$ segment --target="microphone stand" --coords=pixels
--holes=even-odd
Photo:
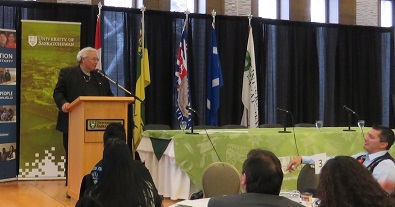
[[[356,131],[352,129],[351,129],[352,115],[352,113],[348,113],[348,129],[344,129],[343,131]]]
[[[197,134],[199,133],[195,133],[194,130],[194,114],[193,116],[194,112],[193,110],[191,114],[190,112],[191,118],[191,132],[186,132],[186,134]],[[188,111],[191,111],[189,108]]]
[[[133,97],[140,102],[144,104],[144,101],[139,98],[138,96],[134,95],[133,94],[133,93],[126,89],[122,86],[120,85],[109,77],[104,73],[100,70],[96,69],[97,73],[98,73],[104,77],[115,85],[119,88],[121,89],[128,94]]]
[[[287,131],[286,129],[287,117],[288,112],[286,112],[284,116],[283,123],[283,129],[284,127],[283,131],[278,131],[278,133],[291,133],[291,131]]]

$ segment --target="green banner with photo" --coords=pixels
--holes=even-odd
[[[22,47],[21,58],[21,89],[20,118],[20,149],[19,178],[57,178],[64,177],[65,154],[62,142],[62,133],[55,130],[58,109],[52,98],[53,90],[56,84],[58,75],[60,69],[69,66],[77,65],[76,56],[80,48],[80,23],[68,22],[55,22],[22,20],[21,47]]]

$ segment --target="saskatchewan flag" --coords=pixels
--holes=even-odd
[[[145,88],[151,83],[150,76],[149,62],[148,51],[145,41],[144,22],[144,14],[143,12],[141,28],[140,32],[138,52],[137,63],[137,72],[136,77],[137,79],[136,84],[135,95],[143,101],[145,100]],[[140,136],[143,130],[143,127],[145,123],[145,111],[144,104],[137,100],[135,100],[134,124],[135,126],[133,134],[133,145],[136,149],[140,141]]]

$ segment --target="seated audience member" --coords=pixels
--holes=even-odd
[[[395,207],[395,200],[384,190],[379,185],[368,171],[353,158],[346,156],[339,156],[327,161],[327,163],[323,166],[320,177],[319,185],[317,189],[317,193],[319,200],[319,207]]]
[[[110,139],[111,138],[117,138],[125,142],[126,142],[126,135],[125,130],[123,125],[119,123],[112,123],[107,126],[103,135],[103,145],[105,146],[106,141]],[[96,184],[100,176],[102,169],[102,160],[100,160],[94,167],[91,173],[94,184]]]
[[[141,162],[133,160],[131,151],[125,142],[117,138],[113,138],[106,141],[104,149],[102,164],[102,172],[97,183],[86,191],[82,199],[86,199],[87,196],[99,201],[103,207],[127,207],[134,206],[149,207],[153,206],[157,207],[161,206],[162,200],[158,193],[150,175],[149,172]],[[145,169],[144,174],[142,169]]]
[[[283,179],[283,174],[280,161],[272,152],[264,150],[256,149],[249,152],[243,165],[242,174],[240,179],[242,190],[245,192],[237,195],[232,195],[216,197],[211,198],[208,203],[208,207],[253,207],[257,206],[264,207],[302,207],[304,206],[284,197],[279,196]]]
[[[395,183],[395,161],[388,152],[394,142],[394,132],[389,128],[384,126],[378,125],[373,125],[371,130],[367,134],[364,139],[364,144],[363,146],[366,152],[357,154],[352,156],[354,158],[359,162],[365,166],[372,174],[375,179],[381,184],[385,182],[390,182]],[[290,172],[294,171],[300,164],[314,164],[314,160],[312,156],[298,156],[289,162],[287,169]],[[385,189],[387,187],[381,186]]]

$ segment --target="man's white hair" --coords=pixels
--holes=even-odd
[[[77,62],[80,63],[81,63],[82,59],[83,58],[88,57],[89,52],[96,52],[97,54],[97,50],[94,48],[90,47],[86,47],[82,49],[78,52],[77,57]]]

